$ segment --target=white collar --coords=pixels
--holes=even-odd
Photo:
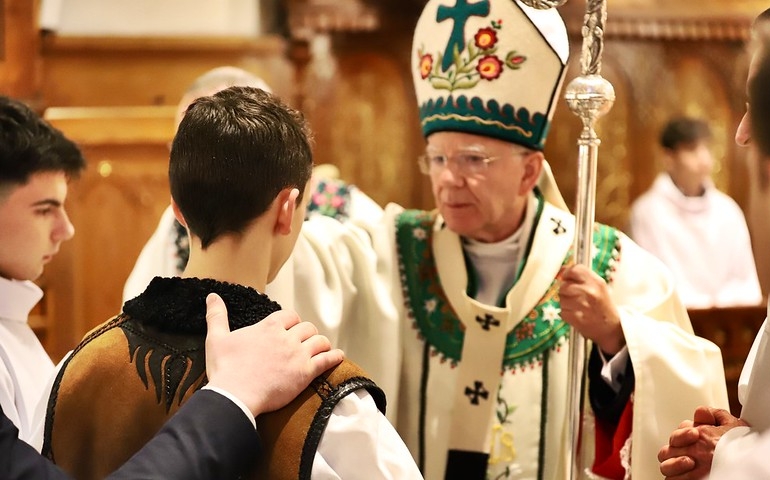
[[[9,280],[0,276],[0,318],[26,323],[30,312],[43,296],[43,292],[37,285],[30,281]]]
[[[474,296],[478,301],[491,305],[497,304],[502,293],[507,292],[516,281],[518,272],[523,259],[525,244],[529,239],[538,205],[536,196],[532,194],[529,199],[521,226],[510,236],[498,242],[490,243],[484,243],[469,239],[463,239],[463,248],[474,267],[478,290]]]
[[[660,192],[680,209],[690,212],[698,212],[706,209],[711,199],[712,193],[715,188],[712,182],[708,181],[703,184],[704,192],[702,196],[691,197],[684,195],[674,183],[669,174],[665,173],[659,174],[654,183],[654,188]]]

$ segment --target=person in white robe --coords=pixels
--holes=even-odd
[[[37,474],[62,472],[43,465],[46,460],[35,456],[29,445],[39,450],[43,442],[28,438],[34,426],[43,424],[44,415],[34,416],[35,404],[48,404],[46,379],[54,374],[54,366],[28,322],[29,314],[44,292],[32,282],[41,276],[45,267],[57,254],[62,244],[75,234],[65,207],[70,181],[82,172],[86,164],[77,146],[22,102],[0,95],[0,403],[5,430],[0,453],[0,478],[40,478]],[[193,409],[180,412],[168,430],[164,429],[144,451],[125,465],[132,472],[148,472],[157,467],[161,459],[172,460],[162,471],[183,478],[197,478],[204,475],[231,474],[239,469],[237,453],[251,455],[259,438],[254,432],[256,416],[284,407],[304,390],[312,379],[343,361],[343,352],[330,349],[328,339],[320,337],[312,326],[288,312],[276,312],[269,321],[231,333],[228,324],[228,316],[222,299],[214,295],[206,309],[208,330],[205,369],[209,381],[203,394],[194,393]],[[229,435],[223,445],[194,445],[194,438],[181,438],[180,434],[216,438]],[[196,421],[202,411],[220,421],[216,424]],[[381,464],[388,461],[387,450],[370,450],[380,453]],[[225,366],[234,364],[244,368],[227,372]],[[358,451],[365,452],[368,447],[364,443]],[[392,430],[397,445],[403,445]]]
[[[61,244],[73,236],[74,231],[63,205],[67,192],[69,178],[76,178],[85,167],[85,161],[76,146],[59,132],[43,122],[26,106],[7,97],[0,97],[0,399],[2,410],[18,429],[20,439],[30,443],[38,426],[35,414],[38,405],[44,394],[45,381],[53,374],[54,365],[29,324],[29,314],[43,296],[43,291],[32,282],[41,276],[45,266],[57,253]]]
[[[630,236],[643,248],[655,255],[672,271],[680,297],[687,308],[702,308],[759,305],[763,300],[752,250],[749,232],[743,212],[733,199],[716,188],[711,179],[714,161],[710,148],[711,133],[707,123],[699,119],[682,117],[670,120],[661,132],[660,139],[666,171],[659,174],[650,188],[632,204],[630,220]]]
[[[667,477],[685,475],[689,478],[736,479],[767,477],[767,456],[770,451],[770,328],[766,319],[759,331],[745,362],[738,384],[738,397],[742,406],[740,418],[735,417],[725,410],[704,407],[696,410],[692,420],[683,421],[679,427],[671,433],[669,441],[659,450],[660,470]],[[770,24],[770,9],[766,9],[756,18],[753,29],[755,34],[762,33],[763,41],[756,44],[749,69],[747,82],[749,95],[747,109],[736,131],[735,140],[738,145],[749,148],[761,164],[770,164],[770,97],[767,93],[767,86],[770,81],[770,60],[767,55],[770,50],[770,37],[765,30]],[[768,303],[768,316],[770,316],[770,303]]]
[[[416,26],[412,50],[412,73],[427,150],[420,160],[421,170],[430,177],[437,211],[414,211],[390,204],[378,225],[368,226],[383,272],[390,272],[390,290],[402,318],[398,353],[400,378],[395,424],[427,478],[563,479],[570,457],[567,442],[568,329],[570,325],[591,341],[588,392],[583,418],[582,467],[589,478],[660,479],[655,446],[666,439],[667,429],[705,401],[727,406],[721,355],[716,345],[695,336],[667,268],[616,229],[598,224],[595,228],[592,269],[575,264],[571,253],[576,224],[561,198],[542,152],[564,75],[569,49],[566,30],[557,10],[534,10],[516,1],[493,1],[450,7],[440,0],[429,0]]]

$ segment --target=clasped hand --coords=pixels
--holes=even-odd
[[[740,426],[748,426],[747,422],[735,417],[725,410],[701,406],[695,410],[692,421],[688,420],[681,423],[677,429],[673,431],[669,439],[669,443],[659,450],[658,457],[660,464],[660,470],[667,480],[693,480],[703,478],[710,473],[714,452],[717,444],[722,435],[733,428]]]

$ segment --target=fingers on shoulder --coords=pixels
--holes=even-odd
[[[261,322],[266,322],[270,324],[276,324],[287,330],[303,322],[297,313],[291,310],[279,310],[265,317]]]
[[[311,355],[314,355],[331,350],[331,343],[328,338],[322,335],[314,334],[303,342],[308,348]]]
[[[320,375],[324,372],[340,364],[344,358],[344,353],[339,349],[334,349],[315,354],[311,359],[312,376],[314,377]]]
[[[300,321],[289,328],[290,332],[298,336],[300,341],[304,342],[314,336],[318,336],[318,331],[316,326],[310,322]]]

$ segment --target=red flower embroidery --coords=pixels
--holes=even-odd
[[[496,31],[492,28],[482,28],[475,34],[474,38],[476,46],[484,50],[492,48],[496,44],[498,40]]]
[[[421,57],[420,62],[420,73],[423,80],[429,76],[433,66],[433,56],[430,54],[426,54]]]
[[[531,322],[525,321],[516,329],[516,336],[519,341],[525,340],[533,337],[534,329],[535,325]]]
[[[503,65],[502,61],[494,55],[486,55],[479,60],[476,69],[481,77],[482,78],[488,80],[493,80],[499,77],[502,71]]]

